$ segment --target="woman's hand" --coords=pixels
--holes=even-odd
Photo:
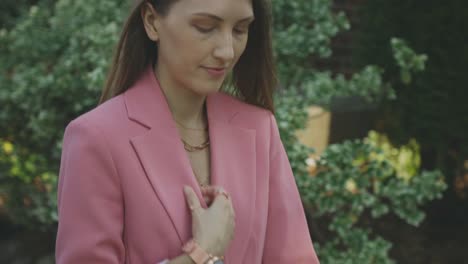
[[[211,205],[211,204],[222,189],[218,187],[212,186],[202,186],[201,188],[201,192],[207,206],[210,207]]]
[[[192,212],[192,229],[193,237],[206,252],[218,256],[223,256],[233,237],[235,226],[235,218],[234,211],[231,200],[228,195],[223,195],[224,190],[220,187],[211,186],[202,188],[203,195],[209,206],[207,209],[202,208],[199,200],[192,188],[187,185],[184,189],[187,202]]]

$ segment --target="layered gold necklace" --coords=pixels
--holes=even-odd
[[[200,151],[208,147],[210,143],[209,140],[209,136],[206,141],[199,145],[192,145],[188,143],[183,139],[181,139],[184,145],[184,149],[189,152],[195,152]]]
[[[186,151],[191,152],[195,152],[200,151],[208,147],[210,143],[209,136],[208,136],[205,142],[202,143],[198,145],[192,145],[190,144],[182,138],[181,139],[182,143],[183,141],[184,148]],[[208,127],[206,127],[202,129],[194,128],[190,128],[185,126],[176,120],[175,120],[177,124],[183,128],[188,130],[203,131],[207,131],[208,129]]]

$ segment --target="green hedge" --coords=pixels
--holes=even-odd
[[[0,52],[2,59],[0,66],[0,104],[3,108],[0,112],[0,139],[13,144],[16,149],[20,150],[17,157],[21,164],[32,163],[37,170],[22,170],[23,175],[15,176],[10,173],[12,164],[6,157],[0,165],[0,190],[6,198],[9,213],[15,222],[24,223],[33,228],[53,228],[56,218],[55,200],[56,186],[46,190],[32,188],[27,184],[43,173],[57,177],[63,132],[67,123],[80,114],[96,106],[111,56],[113,47],[118,37],[122,21],[128,9],[125,1],[70,1],[64,0],[51,4],[49,0],[44,0],[33,6],[22,17],[18,18],[15,25],[10,29],[4,28],[0,30]]]
[[[436,167],[443,168],[445,159],[449,158],[450,153],[456,153],[459,159],[468,157],[468,91],[467,87],[468,79],[468,49],[466,43],[466,38],[468,31],[467,1],[442,1],[430,0],[426,1],[408,0],[387,1],[383,0],[365,1],[360,14],[360,35],[356,43],[356,58],[360,65],[375,64],[387,69],[385,79],[390,80],[399,78],[400,71],[393,61],[392,51],[387,44],[389,37],[396,36],[405,39],[410,46],[428,56],[425,71],[413,78],[410,87],[404,84],[399,84],[394,86],[399,99],[385,105],[385,111],[390,115],[386,118],[384,129],[389,132],[394,140],[402,142],[413,136],[422,144],[423,150],[431,150],[437,153]]]

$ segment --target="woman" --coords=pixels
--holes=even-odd
[[[318,263],[311,241],[297,187],[273,116],[272,89],[275,85],[271,43],[269,2],[265,0],[151,0],[138,4],[126,23],[102,97],[100,106],[71,122],[65,132],[59,182],[59,223],[55,258],[59,264],[94,263]],[[218,91],[221,87],[231,87],[237,98]]]

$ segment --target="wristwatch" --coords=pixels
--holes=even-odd
[[[182,247],[182,252],[187,253],[190,258],[197,264],[224,264],[223,257],[219,257],[211,255],[201,248],[195,240],[191,239]]]

